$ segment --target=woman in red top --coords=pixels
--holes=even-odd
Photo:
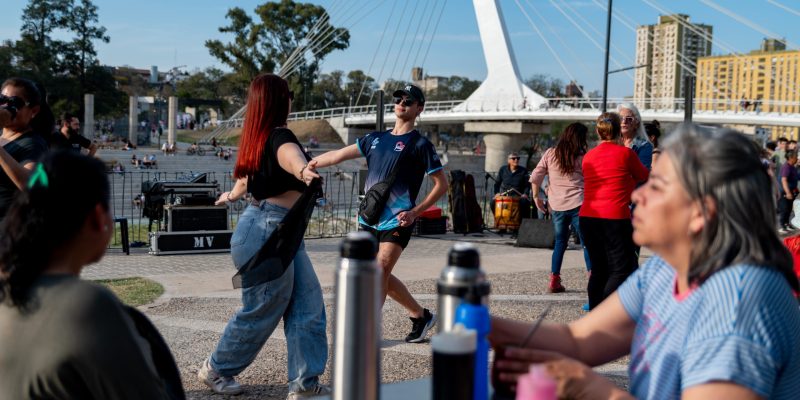
[[[579,222],[592,266],[592,270],[588,286],[589,308],[593,309],[617,288],[636,268],[638,264],[633,241],[630,209],[631,195],[637,183],[647,180],[649,172],[641,162],[635,152],[620,143],[621,124],[619,115],[615,113],[603,113],[597,120],[597,132],[601,140],[600,144],[585,155],[583,160],[584,188],[584,201],[579,212]]]

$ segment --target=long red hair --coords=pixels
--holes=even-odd
[[[251,83],[249,89],[244,122],[236,164],[234,170],[234,178],[240,178],[254,175],[260,168],[264,151],[269,135],[273,128],[286,125],[289,111],[289,87],[285,79],[273,74],[263,74],[256,77]]]

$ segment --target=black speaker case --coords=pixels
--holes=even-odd
[[[517,235],[517,240],[514,247],[542,248],[553,249],[555,242],[555,233],[552,219],[540,219],[524,218],[521,222]]]
[[[154,255],[195,254],[230,252],[230,241],[234,230],[223,230],[221,231],[201,231],[167,232],[160,231],[150,233],[150,247],[149,254]]]
[[[215,230],[226,230],[230,227],[229,222],[228,205],[210,206],[194,206],[172,205],[165,205],[164,210],[166,221],[166,230],[169,232],[188,232],[206,230],[212,231]],[[205,223],[206,221],[196,221],[197,217],[184,217],[178,214],[185,214],[203,212],[224,214],[224,223],[209,225]],[[189,220],[196,220],[192,223],[188,223],[182,219]],[[179,223],[175,223],[174,220],[182,218]],[[217,219],[223,218],[223,215],[217,215]],[[189,228],[183,225],[191,225]]]

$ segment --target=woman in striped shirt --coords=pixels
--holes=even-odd
[[[532,363],[544,363],[549,374],[558,381],[559,395],[570,398],[723,399],[792,399],[800,392],[800,310],[791,290],[798,291],[798,282],[792,271],[792,258],[779,239],[774,227],[775,209],[770,177],[759,161],[759,148],[750,139],[736,132],[683,126],[668,139],[647,183],[634,192],[633,241],[652,250],[656,254],[592,312],[569,325],[545,324],[535,333],[528,348],[508,348],[497,363],[501,380],[514,381]],[[630,394],[616,387],[588,367],[604,364],[629,354]],[[494,344],[519,343],[528,329],[526,324],[494,318],[491,337]]]

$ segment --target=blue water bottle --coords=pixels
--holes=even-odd
[[[475,356],[475,367],[474,371],[475,375],[473,397],[474,400],[488,400],[488,365],[489,345],[487,337],[490,331],[490,314],[487,306],[482,304],[482,300],[483,294],[489,294],[489,282],[484,282],[480,284],[469,288],[463,302],[458,308],[456,312],[456,323],[461,323],[468,329],[472,329],[476,331],[477,335],[477,344]]]

